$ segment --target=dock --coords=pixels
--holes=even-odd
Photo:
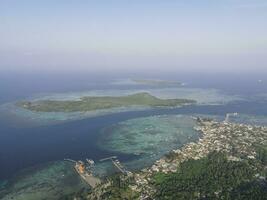
[[[233,116],[238,116],[238,115],[237,111],[236,113],[227,113],[225,117],[224,123],[228,123],[229,122],[229,118]]]
[[[71,159],[64,159],[64,161],[68,161],[71,162],[76,163],[76,161]]]
[[[117,159],[117,156],[112,156],[110,157],[105,158],[98,160],[101,162],[108,160]]]
[[[114,166],[122,173],[126,175],[130,173],[130,172],[126,170],[126,169],[120,162],[117,158],[117,156],[110,156],[112,157],[108,157],[106,158],[100,159],[101,162],[109,160],[111,160]]]

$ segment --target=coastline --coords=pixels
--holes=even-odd
[[[133,174],[134,179],[134,183],[129,184],[129,188],[134,192],[140,194],[140,199],[146,199],[153,196],[156,190],[153,184],[153,176],[158,173],[168,174],[177,172],[181,163],[191,160],[199,160],[207,156],[213,152],[217,152],[224,153],[229,161],[240,161],[244,159],[256,159],[256,151],[255,146],[260,144],[262,145],[266,145],[267,137],[267,127],[263,126],[255,126],[233,123],[219,122],[208,119],[197,118],[198,126],[196,129],[200,135],[199,139],[195,142],[191,142],[183,146],[182,148],[173,150],[171,152],[155,162],[151,167],[145,168]],[[110,185],[110,181],[96,188],[95,192],[89,195],[89,198],[96,198],[95,194],[100,194]]]

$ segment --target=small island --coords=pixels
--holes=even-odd
[[[93,111],[103,109],[109,109],[114,108],[135,106],[154,107],[174,107],[197,103],[195,100],[185,99],[161,99],[154,96],[146,92],[141,92],[143,93],[138,93],[130,95],[124,96],[91,96],[83,97],[79,100],[69,100],[65,101],[57,100],[49,100],[27,101],[22,101],[17,103],[17,106],[27,109],[31,111],[40,112],[82,112]]]
[[[153,79],[132,79],[130,80],[137,84],[151,86],[162,86],[166,87],[173,86],[180,86],[184,85],[180,82],[176,81],[163,80]]]

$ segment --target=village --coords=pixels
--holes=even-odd
[[[146,199],[149,197],[155,192],[155,188],[150,184],[152,176],[156,173],[161,172],[166,173],[176,172],[180,164],[185,161],[191,159],[197,160],[208,155],[211,152],[216,151],[225,153],[229,160],[239,161],[243,158],[251,159],[255,159],[256,155],[255,145],[266,145],[267,139],[267,127],[255,126],[247,125],[243,124],[229,123],[226,121],[222,122],[218,122],[208,119],[196,118],[198,125],[195,129],[199,131],[200,139],[196,142],[189,143],[180,149],[174,150],[164,157],[154,163],[150,168],[144,169],[140,172],[134,174],[136,184],[130,186],[132,190],[141,194],[140,199]]]

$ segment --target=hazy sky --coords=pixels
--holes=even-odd
[[[40,70],[108,70],[156,69],[167,70],[177,69],[182,70],[211,70],[215,71],[260,70],[267,68],[267,0],[151,0],[27,0],[0,0],[0,69],[27,70],[31,69]]]

